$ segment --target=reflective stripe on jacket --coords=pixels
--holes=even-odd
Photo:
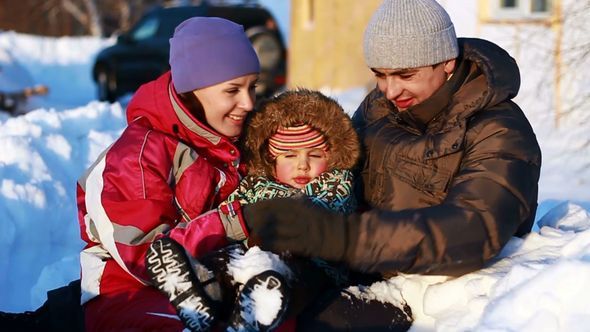
[[[197,222],[190,222],[203,213],[217,206],[237,187],[242,169],[238,150],[230,140],[220,136],[197,121],[182,105],[171,84],[170,74],[166,73],[156,80],[144,85],[136,92],[127,109],[128,126],[117,140],[107,149],[78,181],[77,195],[81,233],[82,238],[87,244],[81,255],[83,302],[99,294],[116,292],[131,287],[143,287],[147,278],[144,263],[145,252],[152,242],[166,232],[183,246],[195,257],[226,244],[226,233],[217,213],[213,212],[199,218]]]

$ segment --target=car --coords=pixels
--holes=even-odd
[[[256,93],[258,97],[267,97],[284,88],[286,80],[286,49],[277,24],[271,13],[266,9],[258,5],[241,4],[225,5],[214,5],[203,1],[200,5],[165,7],[157,7],[145,14],[129,31],[118,36],[115,44],[102,50],[96,57],[92,72],[93,79],[97,84],[98,100],[113,102],[125,94],[132,93],[145,83],[155,79],[165,72],[169,70],[169,40],[172,36],[176,26],[190,17],[199,16],[222,17],[242,25],[260,60],[261,71]]]

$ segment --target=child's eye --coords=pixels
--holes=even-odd
[[[318,158],[323,158],[324,156],[323,154],[319,153],[314,153],[309,155],[311,156],[309,157]]]
[[[226,93],[233,94],[235,94],[240,90],[236,89],[233,88],[231,89],[226,90]]]

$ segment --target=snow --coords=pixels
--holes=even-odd
[[[270,326],[280,313],[281,308],[284,300],[283,295],[278,288],[281,284],[281,282],[272,276],[268,276],[266,280],[261,280],[261,283],[255,285],[249,294],[242,292],[240,296],[240,306],[243,310],[241,313],[242,318],[252,326],[258,326],[258,323],[266,326]]]
[[[252,300],[255,304],[254,309],[254,320],[259,322],[266,326],[270,325],[275,320],[279,313],[279,309],[282,303],[282,293],[275,289],[270,290],[263,287],[254,289],[251,295]],[[268,308],[271,308],[275,310],[269,310]]]
[[[474,330],[483,331],[580,331],[587,330],[590,319],[588,315],[590,288],[590,217],[584,209],[572,203],[564,202],[542,218],[539,222],[542,227],[539,232],[532,233],[524,239],[513,238],[504,249],[494,263],[483,269],[452,280],[432,283],[412,276],[413,281],[419,280],[426,285],[423,298],[415,297],[409,301],[413,310],[422,307],[423,311],[417,314],[434,318],[436,329],[440,331]],[[398,277],[404,294],[405,277]]]
[[[244,284],[253,277],[267,270],[273,270],[288,278],[292,278],[292,272],[286,264],[276,254],[261,250],[259,247],[255,246],[248,249],[244,255],[241,250],[234,250],[230,255],[230,260],[228,264],[228,271],[232,276],[234,281],[239,283]]]
[[[3,31],[0,35],[0,65],[14,73],[0,78],[0,89],[6,89],[10,85],[47,84],[50,88],[50,95],[39,97],[28,114],[16,118],[0,112],[0,258],[0,311],[20,311],[36,309],[46,298],[46,292],[79,277],[79,253],[83,246],[79,236],[75,196],[76,180],[106,147],[118,136],[125,125],[125,102],[112,104],[96,102],[90,70],[94,55],[102,48],[113,43],[111,39],[79,38],[46,38]],[[590,132],[575,123],[564,124],[557,130],[538,112],[531,120],[542,147],[544,158],[540,184],[540,201],[534,232],[523,239],[513,238],[498,258],[483,269],[455,279],[439,276],[401,275],[358,292],[359,296],[397,303],[405,300],[411,305],[415,321],[413,331],[560,331],[581,331],[590,326],[590,197],[589,185],[586,180],[588,147],[580,144],[590,138]],[[365,95],[362,88],[345,91],[332,91],[328,88],[322,90],[337,98],[351,113]],[[559,160],[562,151],[577,151],[579,156]],[[587,118],[585,110],[579,108],[580,118]]]
[[[275,320],[281,308],[283,301],[283,295],[279,290],[277,285],[281,286],[281,281],[269,275],[262,283],[255,284],[250,294],[242,293],[240,302],[244,310],[242,314],[243,318],[252,325],[260,323],[268,327]],[[235,282],[243,285],[254,277],[266,271],[271,270],[278,272],[287,279],[293,279],[293,273],[287,265],[282,261],[278,255],[270,252],[261,250],[258,246],[252,246],[245,253],[240,249],[236,248],[230,252],[230,259],[227,267]]]

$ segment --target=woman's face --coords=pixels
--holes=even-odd
[[[255,99],[255,89],[258,78],[258,74],[250,74],[207,87],[193,91],[194,94],[202,104],[206,120],[208,125],[220,134],[229,137],[236,137],[241,134],[246,117],[249,112],[253,110]]]

